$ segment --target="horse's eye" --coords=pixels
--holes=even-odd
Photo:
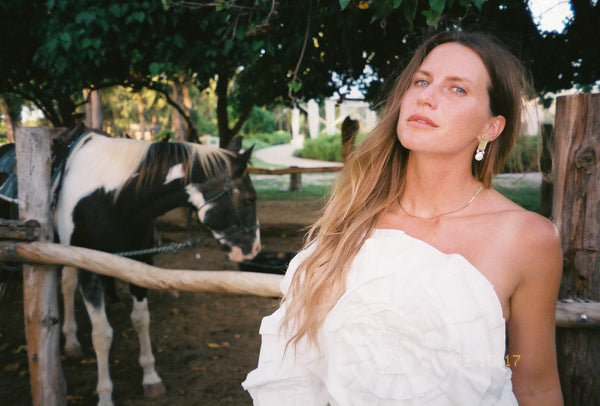
[[[247,198],[243,200],[243,203],[248,206],[251,206],[255,204],[256,200],[256,198]]]

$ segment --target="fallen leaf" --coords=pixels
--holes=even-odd
[[[18,362],[14,363],[5,365],[3,369],[6,371],[17,371],[19,368],[20,363]]]
[[[14,350],[13,353],[17,354],[22,352],[25,351],[25,352],[27,351],[27,347],[26,345],[22,345],[18,347],[16,347],[18,348]]]

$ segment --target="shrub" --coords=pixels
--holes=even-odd
[[[292,138],[292,135],[288,132],[280,130],[276,131],[271,134],[271,145],[276,145],[285,144],[290,142]]]
[[[323,161],[342,162],[341,138],[340,134],[335,134],[331,135],[321,134],[315,139],[307,139],[305,140],[303,149],[296,151],[294,155],[304,158],[314,159]]]
[[[270,111],[264,108],[254,106],[247,120],[242,127],[242,132],[247,134],[263,132],[265,133],[269,133],[275,130],[275,115]]]
[[[539,171],[538,136],[520,135],[519,136],[511,153],[504,164],[501,172],[507,173],[524,172],[534,172]]]

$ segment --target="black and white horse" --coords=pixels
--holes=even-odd
[[[226,149],[181,142],[150,142],[107,137],[94,131],[86,132],[78,131],[83,133],[69,143],[69,148],[53,155],[55,178],[61,178],[54,182],[53,221],[60,242],[114,253],[152,247],[154,240],[153,219],[176,207],[191,206],[196,210],[198,219],[209,228],[223,247],[229,251],[228,258],[233,261],[241,261],[255,256],[260,249],[259,229],[256,214],[256,194],[246,169],[252,149],[241,153],[241,137]],[[64,266],[62,273],[62,291],[64,299],[64,319],[65,353],[70,356],[81,356],[81,348],[76,336],[77,328],[74,315],[74,294],[79,285],[92,327],[92,340],[97,359],[98,378],[97,389],[100,406],[112,405],[112,384],[109,373],[108,359],[113,333],[106,316],[103,288],[107,279],[97,274]],[[143,386],[146,395],[152,397],[163,393],[165,388],[155,369],[149,334],[149,316],[146,289],[130,284],[130,291],[133,298],[132,323],[138,334],[140,345],[139,362],[143,370]],[[147,255],[137,258],[151,264],[151,256]]]

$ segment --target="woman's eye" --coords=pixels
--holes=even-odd
[[[463,88],[459,86],[453,86],[450,90],[456,94],[463,95],[461,94],[466,94],[466,90]]]
[[[415,86],[420,87],[424,87],[428,86],[429,82],[427,80],[423,79],[418,79],[416,80],[415,81]]]

